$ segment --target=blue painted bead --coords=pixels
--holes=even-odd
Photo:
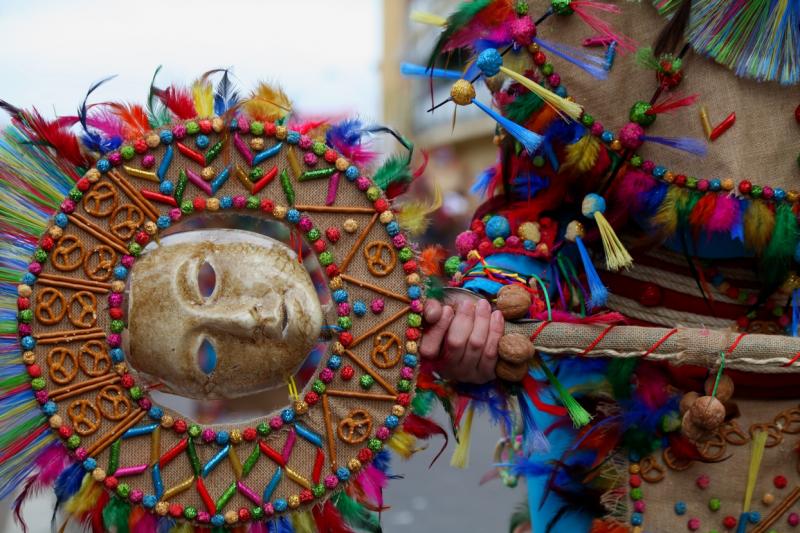
[[[117,347],[110,350],[110,354],[111,358],[114,363],[120,363],[124,361],[125,356],[124,352],[121,348]]]
[[[171,223],[171,222],[170,218],[166,215],[162,215],[157,218],[156,224],[159,229],[165,229],[169,227]]]
[[[719,191],[721,188],[721,181],[717,178],[715,178],[709,181],[709,189],[712,191]]]
[[[297,223],[300,219],[300,212],[295,209],[291,209],[287,211],[286,217],[289,222],[293,223]]]
[[[601,140],[606,143],[610,143],[614,138],[613,132],[608,131],[604,131],[601,135]]]
[[[417,357],[412,354],[408,353],[404,355],[404,365],[410,367],[414,367],[417,365],[418,361]]]
[[[301,134],[299,132],[295,131],[289,131],[287,134],[286,139],[287,143],[292,144],[297,144],[301,138]]]
[[[162,143],[167,144],[171,144],[174,138],[172,132],[168,130],[165,130],[161,132],[159,136]]]
[[[148,416],[153,419],[156,420],[160,420],[163,416],[163,411],[160,407],[152,406],[148,412]]]
[[[783,201],[786,197],[786,193],[783,189],[779,188],[775,188],[777,189],[774,189],[774,199],[777,201]]]
[[[417,285],[413,285],[408,288],[408,289],[407,293],[410,299],[417,299],[421,297],[421,290],[419,286]]]
[[[42,407],[43,413],[49,416],[50,416],[54,415],[57,411],[57,405],[52,401],[47,401]]]
[[[292,409],[286,408],[288,409],[284,409],[281,413],[281,417],[283,421],[287,423],[291,423],[294,419],[295,417],[295,413],[293,409]]]
[[[68,224],[69,221],[67,215],[63,213],[58,213],[55,217],[55,221],[56,225],[62,228],[65,228]]]
[[[498,215],[494,215],[485,223],[485,231],[488,238],[493,239],[498,237],[507,238],[511,232],[510,223],[506,217]]]
[[[115,278],[120,280],[124,280],[127,277],[128,271],[124,266],[118,265],[120,266],[115,267],[113,273]]]
[[[503,63],[503,59],[500,53],[495,48],[489,48],[480,53],[476,62],[477,68],[487,77],[492,77],[498,74]]]
[[[559,96],[563,98],[567,97],[568,93],[566,87],[563,85],[559,85],[555,90],[554,92]]]
[[[174,189],[174,185],[171,181],[167,180],[164,181],[159,184],[159,191],[161,194],[170,195],[173,193]]]
[[[336,475],[341,481],[345,481],[349,479],[350,475],[350,471],[345,467],[339,467],[336,471]]]
[[[216,527],[220,527],[224,525],[225,521],[223,515],[219,514],[215,514],[211,519],[211,524]]]
[[[386,225],[386,229],[388,234],[393,237],[397,235],[400,231],[400,229],[399,224],[395,221],[393,221]]]
[[[156,504],[158,501],[157,497],[154,495],[149,494],[142,497],[142,503],[145,508],[153,508]]]
[[[329,359],[328,358],[327,366],[332,370],[336,370],[341,367],[342,361],[342,360],[340,356],[336,355],[331,355]]]
[[[631,451],[629,454],[629,460],[632,462],[639,462],[641,458],[639,453],[635,452],[636,451]]]
[[[654,177],[661,178],[665,175],[667,171],[665,167],[661,166],[657,166],[653,168],[652,174]]]
[[[643,516],[641,513],[635,512],[631,514],[631,524],[635,526],[640,526],[643,522]]]
[[[106,159],[99,159],[96,164],[96,168],[102,173],[108,172],[111,168],[111,163]]]
[[[97,461],[93,458],[88,458],[83,461],[83,467],[86,471],[90,471],[94,470],[97,466]]]
[[[676,514],[679,515],[683,515],[686,513],[687,507],[686,503],[682,501],[679,501],[675,503],[674,508]]]
[[[36,281],[36,276],[29,272],[22,276],[22,283],[28,285],[33,285]]]
[[[231,208],[233,204],[233,200],[232,197],[228,196],[223,196],[220,200],[220,205],[222,209],[227,209]]]
[[[364,316],[367,312],[367,306],[365,302],[359,300],[353,303],[353,311],[355,315],[359,317]]]
[[[348,292],[342,289],[337,289],[339,290],[334,291],[333,295],[332,295],[335,302],[339,303],[346,302],[348,297]]]
[[[202,134],[199,134],[195,139],[195,143],[197,147],[201,149],[205,149],[209,144],[209,140],[207,136]]]
[[[222,446],[223,445],[227,444],[229,439],[229,433],[226,431],[218,431],[216,437],[216,443]]]
[[[273,503],[273,507],[276,512],[281,512],[285,511],[288,507],[288,504],[286,500],[282,498],[277,498]]]
[[[524,240],[523,242],[523,246],[526,251],[535,251],[536,247],[536,243],[534,241],[530,240]]]
[[[36,343],[35,339],[31,336],[26,336],[21,339],[21,345],[24,349],[29,350],[33,349],[36,345]]]
[[[388,415],[385,420],[384,425],[389,428],[392,429],[396,428],[399,423],[399,420],[397,416],[393,415]]]
[[[359,169],[355,166],[352,165],[347,168],[345,172],[345,176],[348,181],[352,181],[359,177],[360,171],[359,173]]]
[[[712,275],[711,281],[714,286],[721,284],[724,280],[724,276],[720,273],[718,273],[713,276]]]
[[[757,523],[761,520],[761,516],[760,512],[756,511],[752,511],[748,513],[748,521],[753,524]]]

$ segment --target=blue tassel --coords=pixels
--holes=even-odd
[[[523,449],[526,455],[530,456],[535,453],[546,453],[550,451],[550,444],[547,438],[542,431],[538,428],[533,415],[535,409],[530,399],[524,391],[519,392],[519,402],[520,410],[523,420]]]
[[[583,265],[591,297],[587,303],[590,308],[602,307],[606,305],[608,297],[608,290],[600,278],[595,268],[581,237],[577,237],[575,240]]]
[[[639,138],[643,141],[661,144],[672,148],[690,153],[699,156],[705,156],[707,153],[707,145],[705,141],[699,139],[683,137],[676,137],[678,138],[651,136],[645,135]]]
[[[792,336],[797,337],[798,335],[798,326],[800,323],[800,289],[795,289],[792,294],[792,307],[791,334]]]
[[[460,71],[435,68],[429,68],[429,67],[403,62],[400,69],[402,75],[409,76],[430,77],[457,80],[464,78],[464,73]]]
[[[598,79],[605,80],[608,78],[608,73],[605,67],[606,60],[602,57],[587,53],[577,48],[565,45],[555,43],[535,37],[534,42],[547,51],[573,64]]]
[[[509,120],[476,99],[473,99],[472,102],[492,118],[521,144],[529,154],[534,154],[540,146],[544,137],[529,130],[520,125]]]

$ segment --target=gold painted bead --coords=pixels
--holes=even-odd
[[[406,279],[407,284],[411,285],[420,283],[420,277],[418,273],[412,273],[407,276]]]
[[[275,206],[273,209],[272,213],[275,218],[280,219],[286,218],[285,217],[287,212],[287,208],[283,206]]]
[[[797,201],[800,197],[800,192],[799,192],[795,190],[791,190],[787,192],[787,197],[788,201],[792,203],[797,202]]]
[[[287,499],[288,506],[293,509],[295,509],[299,507],[301,502],[299,495],[293,494],[295,495],[290,495]]]
[[[517,234],[521,239],[525,240],[529,240],[535,243],[539,242],[541,238],[540,225],[536,222],[525,222],[521,224],[517,230]]]
[[[467,259],[471,261],[473,260],[476,261],[480,259],[480,255],[478,251],[476,250],[470,250],[467,254]]]
[[[32,351],[27,351],[23,353],[23,362],[28,365],[33,364],[35,361],[35,353]]]
[[[341,289],[343,286],[343,281],[341,277],[342,276],[336,276],[330,280],[329,285],[330,289],[335,290]]]
[[[635,527],[631,529],[631,533],[643,533],[643,528],[640,526],[635,526]]]
[[[412,354],[416,354],[418,350],[418,345],[416,341],[407,341],[406,344],[406,350],[407,352]]]
[[[539,52],[540,49],[538,44],[534,43],[532,43],[527,47],[529,52],[534,54],[538,52]]]
[[[230,510],[226,512],[225,511],[224,518],[226,523],[229,524],[233,524],[237,522],[238,520],[238,515],[236,511]]]
[[[616,139],[610,143],[610,148],[615,151],[619,151],[622,149],[622,145],[620,140]]]
[[[774,503],[775,497],[770,493],[765,493],[762,498],[762,502],[766,505],[768,506]]]
[[[454,83],[451,89],[451,97],[456,104],[464,106],[469,105],[476,96],[476,92],[474,86],[467,80],[461,79]]]
[[[667,171],[663,176],[663,180],[668,183],[672,183],[674,180],[675,175],[671,171]]]
[[[238,429],[232,429],[229,436],[230,441],[234,444],[239,444],[242,440],[242,434],[240,430]]]
[[[640,467],[638,463],[634,463],[629,466],[629,472],[632,474],[638,474],[640,471]]]
[[[276,128],[275,135],[277,139],[282,140],[286,138],[288,132],[286,127],[284,126],[276,126]]]
[[[348,462],[348,468],[352,471],[356,471],[360,469],[361,467],[361,463],[358,459],[354,458]]]
[[[63,229],[57,226],[51,226],[48,231],[48,233],[50,237],[56,240],[60,238],[63,234]]]
[[[62,426],[63,422],[62,418],[60,415],[56,414],[50,417],[48,421],[51,428],[56,429],[60,428]]]
[[[357,231],[358,227],[358,223],[353,219],[348,219],[344,221],[343,225],[343,229],[348,233],[353,233]]]
[[[209,198],[206,202],[206,208],[211,211],[216,211],[219,209],[220,205],[219,200],[216,198]]]
[[[174,422],[174,418],[170,415],[166,414],[162,416],[161,421],[161,426],[165,428],[169,428],[173,426]]]
[[[32,288],[28,285],[24,284],[20,284],[17,289],[18,295],[24,298],[30,297],[32,293]]]
[[[567,226],[565,233],[565,239],[571,242],[575,242],[578,238],[582,238],[585,232],[585,228],[581,222],[576,220],[572,220]]]
[[[116,280],[111,283],[111,288],[112,292],[117,293],[122,293],[125,289],[125,282],[120,280]]]
[[[294,403],[294,409],[296,413],[301,415],[307,413],[309,407],[307,403],[303,400],[299,400]]]
[[[395,416],[400,417],[404,415],[405,413],[405,408],[401,405],[397,404],[392,406],[392,414]]]
[[[99,171],[95,168],[90,168],[84,175],[84,176],[90,183],[94,183],[98,181],[100,179],[101,175]]]
[[[159,135],[155,133],[152,133],[147,135],[145,139],[146,145],[150,148],[154,148],[158,147],[160,143],[160,139]]]
[[[161,516],[165,516],[166,515],[168,511],[169,505],[167,502],[163,501],[159,501],[155,506],[155,513]]]
[[[392,211],[390,210],[386,210],[381,213],[379,218],[381,223],[386,224],[390,223],[394,219],[394,215]]]
[[[733,189],[734,187],[734,183],[733,179],[729,178],[726,178],[721,181],[721,188],[724,190],[729,191]]]
[[[348,161],[344,158],[343,157],[339,157],[335,162],[335,166],[336,170],[342,172],[346,171],[349,166],[350,166]]]
[[[144,228],[145,232],[149,235],[153,235],[157,233],[158,229],[156,224],[152,221],[147,220],[144,224]]]
[[[332,353],[336,354],[337,355],[341,355],[344,353],[345,349],[343,345],[339,342],[337,341],[332,344],[331,349]]]
[[[217,133],[220,133],[224,128],[224,122],[221,117],[216,117],[212,119],[212,130]]]
[[[123,363],[118,363],[114,365],[114,371],[119,375],[125,374],[128,370],[127,364]]]
[[[98,482],[102,482],[106,477],[106,473],[104,469],[97,467],[92,472],[92,476],[94,480]]]
[[[201,176],[205,181],[209,181],[213,180],[216,175],[216,170],[212,167],[206,167],[201,170]]]
[[[264,139],[260,137],[253,137],[250,141],[250,147],[255,151],[261,151],[265,149],[266,144]]]

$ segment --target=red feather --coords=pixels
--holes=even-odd
[[[91,161],[82,153],[79,140],[68,128],[77,121],[66,120],[65,118],[49,121],[43,118],[35,108],[29,112],[22,111],[17,122],[37,140],[46,144],[54,149],[58,156],[76,166],[87,167],[91,165]]]
[[[406,416],[403,425],[403,430],[419,439],[428,439],[435,435],[441,435],[444,439],[444,443],[442,447],[432,460],[429,466],[430,468],[435,463],[447,447],[449,440],[447,432],[440,426],[431,420],[411,413]]]
[[[123,125],[123,133],[126,139],[132,139],[142,137],[146,132],[150,130],[150,124],[144,107],[138,104],[125,104],[112,102],[108,102],[100,105],[108,106],[111,109],[113,114],[121,120]]]
[[[102,490],[95,506],[88,514],[87,521],[91,522],[92,533],[103,533],[105,530],[102,512],[109,500],[109,496],[107,490]]]
[[[695,94],[686,97],[670,96],[660,103],[654,105],[645,113],[649,115],[655,115],[676,110],[677,109],[694,104],[699,98],[699,94]]]
[[[695,239],[707,228],[708,224],[715,212],[718,195],[714,194],[705,194],[699,199],[689,216],[689,223],[692,228]]]
[[[312,509],[312,514],[316,524],[319,533],[353,533],[353,530],[346,525],[339,512],[331,501],[327,500],[324,504],[316,506]]]
[[[178,87],[173,85],[164,90],[154,88],[154,93],[163,103],[177,118],[185,120],[193,118],[197,115],[194,104],[193,98],[190,89],[183,87]]]

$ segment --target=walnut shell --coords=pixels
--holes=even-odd
[[[534,348],[527,336],[515,333],[503,335],[500,339],[498,346],[498,354],[500,359],[513,364],[528,363],[534,355]]]
[[[695,424],[692,418],[690,410],[683,415],[681,426],[681,431],[683,435],[691,441],[700,442],[710,439],[713,433]]]
[[[699,398],[699,394],[694,391],[690,391],[685,394],[681,399],[679,406],[680,412],[683,416],[691,407],[694,402]]]
[[[511,363],[501,359],[497,363],[495,369],[496,376],[500,379],[512,382],[520,382],[527,375],[529,367],[527,363]]]
[[[718,428],[724,421],[726,413],[725,407],[717,398],[710,396],[700,396],[693,404],[688,412],[694,424],[703,428],[710,430]]]
[[[725,403],[731,398],[734,392],[734,384],[732,379],[726,374],[721,374],[715,397],[721,402]],[[714,385],[716,381],[716,374],[709,376],[704,385],[705,394],[710,396],[714,388]]]
[[[530,294],[523,286],[515,285],[506,285],[501,288],[497,295],[496,303],[497,309],[501,311],[505,319],[509,320],[513,320],[525,317],[527,314],[532,302]]]

